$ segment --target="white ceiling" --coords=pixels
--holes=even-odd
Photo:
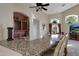
[[[47,11],[44,11],[45,13],[50,14],[59,13],[67,10],[71,8],[76,5],[78,4],[76,3],[49,3],[51,4],[47,7],[44,7],[48,9]],[[34,3],[30,3],[30,5],[35,6],[35,4]],[[64,4],[65,4],[65,6],[61,6]]]

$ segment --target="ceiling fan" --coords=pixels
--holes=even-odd
[[[42,3],[36,3],[36,6],[29,7],[32,8],[36,8],[36,12],[44,10],[47,11],[47,8],[44,7],[49,6],[49,3],[44,4]]]

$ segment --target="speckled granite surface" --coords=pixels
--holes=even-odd
[[[54,46],[53,45],[57,42],[55,40],[51,40],[53,39],[48,36],[44,37],[46,38],[40,39],[39,39],[31,41],[27,41],[23,39],[16,39],[12,41],[8,41],[4,40],[0,41],[0,45],[4,46],[15,51],[20,53],[25,56],[40,56],[42,52],[43,52],[52,47],[53,49]],[[56,39],[59,39],[63,36],[60,36]],[[54,43],[51,43],[52,42]]]

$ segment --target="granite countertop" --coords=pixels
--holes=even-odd
[[[15,39],[12,41],[8,41],[4,40],[0,41],[0,45],[1,45],[8,48],[20,53],[25,56],[25,55],[28,56],[34,56],[32,55],[36,56],[40,56],[41,53],[45,51],[51,47],[54,48],[52,47],[57,41],[58,40],[54,41],[56,40],[51,40],[53,39],[49,37],[51,36],[47,36],[42,39],[38,39],[30,41],[27,41],[23,39]],[[62,36],[58,36],[57,39],[61,39]]]

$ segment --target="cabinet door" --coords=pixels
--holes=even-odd
[[[70,39],[72,40],[76,40],[76,33],[70,33]]]
[[[76,40],[79,40],[79,33],[77,33],[77,37]]]
[[[23,28],[23,30],[27,30],[27,22],[22,22]]]

